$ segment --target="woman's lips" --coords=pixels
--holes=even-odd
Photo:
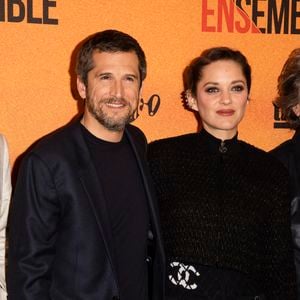
[[[223,116],[231,116],[233,115],[235,111],[231,109],[224,109],[216,111],[217,114]]]

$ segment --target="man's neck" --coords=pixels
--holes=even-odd
[[[80,122],[89,132],[98,138],[103,140],[106,141],[115,143],[120,142],[123,136],[124,132],[124,130],[120,131],[113,131],[106,128],[96,120],[93,120],[86,118],[83,116]]]

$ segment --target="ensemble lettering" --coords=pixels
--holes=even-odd
[[[9,22],[16,23],[23,22],[35,24],[39,24],[58,25],[58,19],[53,17],[53,8],[56,8],[56,1],[50,0],[45,0],[39,1],[29,0],[25,1],[19,0],[0,0],[0,22]]]
[[[300,34],[300,0],[295,0],[281,1],[271,0],[267,1],[263,0],[237,0],[233,1],[223,0],[214,1],[202,0],[202,32],[223,32],[227,31],[230,33],[253,33],[276,34]]]

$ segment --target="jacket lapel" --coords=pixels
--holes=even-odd
[[[72,132],[76,143],[72,146],[75,147],[77,153],[78,173],[79,179],[89,202],[91,206],[99,228],[100,234],[103,238],[106,249],[107,255],[116,279],[115,259],[114,255],[112,231],[106,204],[104,192],[96,170],[93,164],[89,150],[82,133],[80,122],[74,124]],[[137,162],[141,175],[147,199],[152,227],[155,235],[156,245],[160,253],[161,263],[164,266],[164,252],[162,246],[162,238],[161,238],[159,221],[157,215],[158,210],[156,201],[153,198],[153,188],[151,179],[145,158],[141,157],[144,153],[139,153],[138,148],[128,129],[126,127],[125,132]]]
[[[77,153],[78,173],[79,179],[89,202],[92,208],[93,213],[99,228],[100,234],[103,239],[106,248],[107,256],[110,262],[112,269],[116,277],[116,273],[114,261],[114,256],[112,233],[111,226],[107,209],[105,195],[95,167],[92,161],[90,153],[82,132],[79,121],[74,124],[73,136],[75,140],[75,148]]]
[[[160,255],[162,262],[160,263],[164,264],[164,252],[162,246],[162,240],[160,228],[159,219],[157,215],[158,209],[157,204],[154,198],[154,187],[152,186],[152,182],[148,168],[146,160],[141,158],[142,153],[140,154],[137,149],[135,142],[130,133],[128,129],[126,129],[125,132],[133,151],[136,158],[139,169],[142,177],[142,181],[144,186],[148,204],[150,217],[151,221],[152,229],[154,231],[156,243],[156,248],[157,246],[160,253]]]
[[[79,172],[79,177],[89,202],[92,207],[95,217],[106,246],[109,255],[113,253],[112,240],[112,234],[109,217],[108,215],[105,197],[104,195],[102,186],[97,174],[96,170],[93,164],[91,163],[84,169]]]

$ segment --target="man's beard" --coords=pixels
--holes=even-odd
[[[119,132],[124,130],[126,124],[130,122],[132,114],[133,114],[131,104],[123,98],[112,97],[103,99],[100,101],[96,103],[91,99],[87,96],[86,103],[88,111],[89,111],[94,117],[99,123],[109,130]],[[103,107],[108,103],[123,103],[128,108],[127,113],[122,116],[118,117],[109,116],[104,110]]]

